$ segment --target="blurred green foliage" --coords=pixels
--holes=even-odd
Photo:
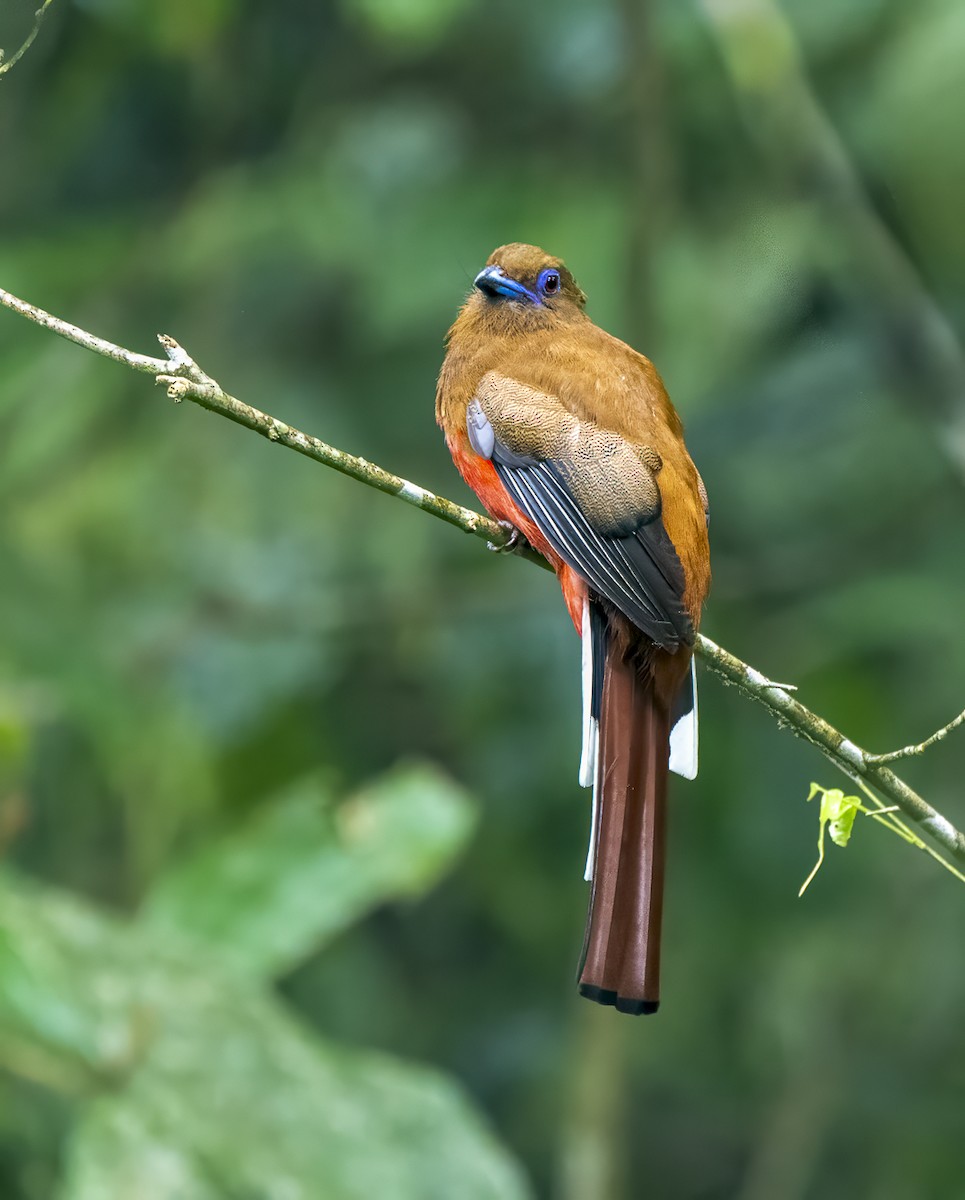
[[[956,1033],[965,990],[959,886],[927,860],[872,827],[795,899],[814,854],[814,820],[801,798],[818,760],[732,692],[703,681],[701,778],[674,795],[663,1011],[653,1021],[626,1022],[575,1001],[572,982],[586,898],[580,875],[589,805],[577,787],[578,645],[548,575],[482,554],[476,542],[193,408],[173,408],[149,382],[0,312],[0,836],[7,862],[0,889],[0,1192],[14,1200],[102,1196],[522,1196],[527,1186],[444,1071],[474,1097],[542,1196],[942,1199],[956,1194],[965,1049]],[[963,706],[963,473],[928,403],[928,366],[827,202],[824,179],[753,136],[701,5],[655,1],[347,0],[328,2],[56,0],[32,49],[0,83],[0,285],[106,337],[150,354],[155,331],[172,333],[227,389],[291,423],[465,501],[431,418],[443,334],[480,263],[502,241],[534,240],[568,259],[599,322],[649,353],[664,374],[711,495],[715,581],[706,630],[873,750],[922,738]],[[959,0],[785,0],[784,11],[810,79],[890,232],[956,328],[965,325],[963,18]],[[931,802],[961,824],[961,742],[952,737],[905,771]],[[473,809],[439,774],[380,774],[411,755],[437,762],[479,797],[478,831],[455,870],[428,893],[469,833]],[[30,28],[35,3],[18,0],[0,10],[0,46],[12,51]],[[773,82],[787,66],[764,55],[754,79]]]
[[[362,1198],[372,1195],[522,1197],[528,1192],[455,1089],[429,1072],[371,1054],[339,1050],[302,1029],[264,989],[264,983],[320,945],[364,906],[425,887],[468,832],[468,801],[426,769],[399,773],[332,810],[321,787],[309,784],[269,805],[253,827],[217,843],[161,881],[142,918],[124,924],[72,896],[9,876],[0,883],[0,1052],[15,1071],[30,1079],[89,1095],[66,1149],[64,1196],[72,1199],[112,1196],[198,1200],[227,1195]]]

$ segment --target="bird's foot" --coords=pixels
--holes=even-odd
[[[510,553],[517,549],[522,541],[522,535],[519,530],[511,522],[500,520],[498,523],[503,530],[509,535],[508,540],[502,544],[498,544],[491,542],[487,542],[487,549],[495,553]]]

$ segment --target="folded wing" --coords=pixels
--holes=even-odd
[[[635,445],[615,433],[579,419],[555,397],[493,373],[485,377],[468,409],[467,430],[475,451],[492,461],[504,486],[564,561],[580,573],[598,594],[610,602],[657,645],[671,651],[694,640],[693,626],[683,603],[684,572],[661,518],[661,500],[657,479],[662,461],[651,447]]]

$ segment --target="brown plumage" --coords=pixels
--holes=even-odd
[[[689,695],[691,648],[710,580],[705,492],[684,445],[681,423],[650,360],[594,325],[584,313],[585,297],[562,262],[536,247],[513,243],[493,252],[450,332],[438,386],[436,413],[456,465],[492,515],[515,526],[554,565],[574,624],[585,641],[584,685],[587,721],[582,772],[594,786],[593,885],[580,978],[581,993],[626,1012],[655,1012],[659,996],[659,958],[670,732]]]

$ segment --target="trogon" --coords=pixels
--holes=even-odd
[[[512,527],[548,560],[558,575],[571,618],[582,639],[583,729],[580,782],[593,790],[592,823],[586,874],[592,885],[578,986],[582,995],[630,1014],[652,1013],[658,1009],[668,769],[693,779],[697,765],[697,716],[692,649],[710,579],[707,493],[684,444],[682,424],[650,360],[594,324],[585,313],[586,298],[564,263],[535,246],[516,243],[494,250],[448,334],[447,350],[437,387],[436,414],[456,466],[492,516]]]

